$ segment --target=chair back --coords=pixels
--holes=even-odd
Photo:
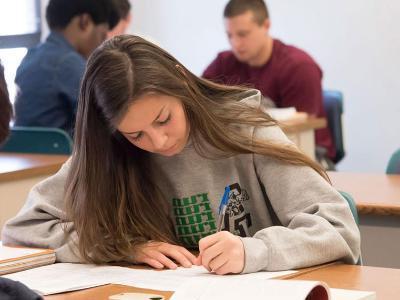
[[[343,191],[339,191],[339,192],[348,203],[349,206],[355,221],[357,224],[357,225],[359,224],[359,220],[357,208],[354,200],[352,196],[348,193]]]
[[[327,117],[328,127],[331,133],[333,140],[336,152],[336,154],[332,161],[337,164],[345,155],[344,143],[343,138],[342,120],[343,108],[343,94],[339,91],[329,91],[325,90],[323,93],[323,101],[324,107]]]
[[[400,149],[398,149],[398,150],[394,152],[389,161],[386,170],[386,174],[400,174]]]
[[[339,191],[339,192],[347,202],[349,206],[352,213],[354,219],[357,225],[359,225],[359,218],[357,209],[356,204],[352,196],[348,193],[343,191]],[[357,262],[355,263],[358,265],[362,265],[362,257],[360,253],[360,256]]]
[[[36,127],[12,127],[10,130],[10,136],[0,148],[0,152],[29,153],[56,154],[71,154],[72,150],[72,141],[69,135],[64,131],[58,128]]]

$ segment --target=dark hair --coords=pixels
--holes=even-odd
[[[130,11],[131,7],[131,5],[129,1],[127,0],[113,0],[114,2],[115,7],[121,19],[125,19],[128,15]]]
[[[12,107],[9,98],[6,82],[4,76],[4,69],[0,61],[0,144],[5,140],[9,133],[9,123],[12,116]]]
[[[268,9],[266,3],[262,0],[230,0],[225,7],[224,12],[224,18],[231,18],[242,14],[248,11],[253,12],[256,23],[260,25],[267,19],[269,19],[269,14]]]
[[[137,244],[151,240],[179,243],[169,213],[168,202],[154,180],[153,174],[157,171],[149,158],[149,153],[131,144],[116,128],[132,103],[141,97],[150,93],[172,96],[181,101],[190,125],[190,137],[196,150],[200,155],[209,157],[205,150],[210,145],[225,156],[229,156],[244,153],[258,153],[289,164],[313,167],[321,176],[327,176],[319,165],[291,146],[278,144],[268,141],[254,139],[248,131],[244,132],[237,128],[245,126],[275,126],[276,122],[258,109],[249,107],[240,101],[248,90],[243,88],[219,85],[195,76],[172,56],[161,48],[139,37],[130,35],[119,35],[105,42],[93,52],[88,61],[87,66],[82,82],[78,104],[74,145],[69,174],[66,182],[66,218],[73,223],[79,237],[78,248],[84,260],[97,263],[112,261],[132,260],[132,252]]]
[[[73,17],[86,13],[89,14],[95,24],[108,23],[110,30],[119,22],[119,15],[114,5],[113,0],[50,0],[46,10],[46,19],[50,29],[62,29],[67,26]]]

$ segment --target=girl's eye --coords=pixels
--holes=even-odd
[[[139,140],[142,136],[143,135],[141,131],[140,133],[139,133],[135,136],[134,137],[130,136],[130,139],[135,142]]]
[[[167,115],[169,116],[164,120],[162,121],[158,121],[159,126],[160,125],[164,125],[168,123],[171,119],[171,115]]]

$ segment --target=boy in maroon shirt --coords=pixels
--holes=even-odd
[[[225,8],[224,13],[226,31],[232,50],[219,53],[215,60],[211,63],[203,73],[203,77],[221,83],[232,85],[247,85],[260,90],[264,97],[271,99],[277,107],[287,107],[294,106],[299,111],[306,112],[310,115],[318,117],[325,117],[322,100],[322,89],[321,85],[322,71],[313,59],[305,52],[295,47],[287,45],[269,35],[270,21],[267,7],[263,0],[230,0]],[[326,149],[329,157],[333,158],[335,154],[332,138],[328,128],[316,130],[316,144]]]

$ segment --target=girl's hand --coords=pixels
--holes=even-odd
[[[191,267],[196,261],[196,257],[186,249],[183,247],[163,242],[150,241],[143,244],[137,245],[135,248],[133,258],[136,263],[142,263],[147,264],[152,267],[157,269],[161,269],[165,267],[171,269],[176,269],[178,265],[177,264],[181,265],[187,268]]]
[[[202,265],[211,272],[214,272],[219,275],[222,275],[230,273],[239,273],[243,271],[245,257],[243,244],[240,238],[227,231],[222,231],[206,237],[199,241],[199,249],[200,253],[195,264]]]

